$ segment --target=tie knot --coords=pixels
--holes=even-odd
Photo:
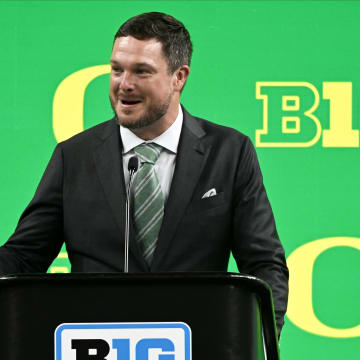
[[[134,150],[137,156],[138,156],[141,163],[146,163],[155,164],[162,150],[161,146],[154,143],[144,143],[135,147]]]

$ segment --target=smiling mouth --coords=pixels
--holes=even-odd
[[[121,100],[121,102],[123,105],[130,106],[135,105],[141,102],[140,100]]]

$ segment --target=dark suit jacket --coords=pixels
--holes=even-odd
[[[184,121],[174,175],[156,250],[151,267],[147,266],[134,240],[133,229],[130,235],[129,272],[194,271],[227,271],[230,250],[234,255],[240,272],[254,275],[266,281],[272,286],[278,329],[282,326],[287,303],[287,286],[288,274],[283,249],[277,235],[273,215],[264,187],[255,151],[249,139],[237,131],[191,116],[184,109]],[[45,272],[65,241],[73,272],[122,272],[124,262],[125,192],[119,128],[114,119],[85,131],[58,145],[54,152],[33,199],[23,213],[15,232],[0,250],[0,273]],[[215,187],[218,195],[202,199],[203,193]]]

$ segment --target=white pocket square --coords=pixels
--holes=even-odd
[[[213,188],[211,189],[205,193],[204,194],[202,197],[202,199],[214,196],[218,195],[217,194],[216,190],[217,189]]]

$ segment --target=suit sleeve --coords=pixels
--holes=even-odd
[[[63,242],[63,223],[62,200],[63,164],[63,159],[60,144],[55,149],[51,159],[45,171],[32,200],[21,216],[14,233],[4,245],[0,249],[0,274],[28,273],[35,272],[45,272],[59,252]]]
[[[242,148],[238,166],[237,177],[235,186],[236,194],[234,201],[233,246],[232,251],[240,272],[256,276],[265,281],[269,284],[272,290],[277,327],[279,336],[284,322],[284,316],[287,308],[288,288],[288,269],[286,263],[284,251],[278,236],[272,211],[263,183],[262,175],[259,166],[255,150],[250,140],[247,138]]]

